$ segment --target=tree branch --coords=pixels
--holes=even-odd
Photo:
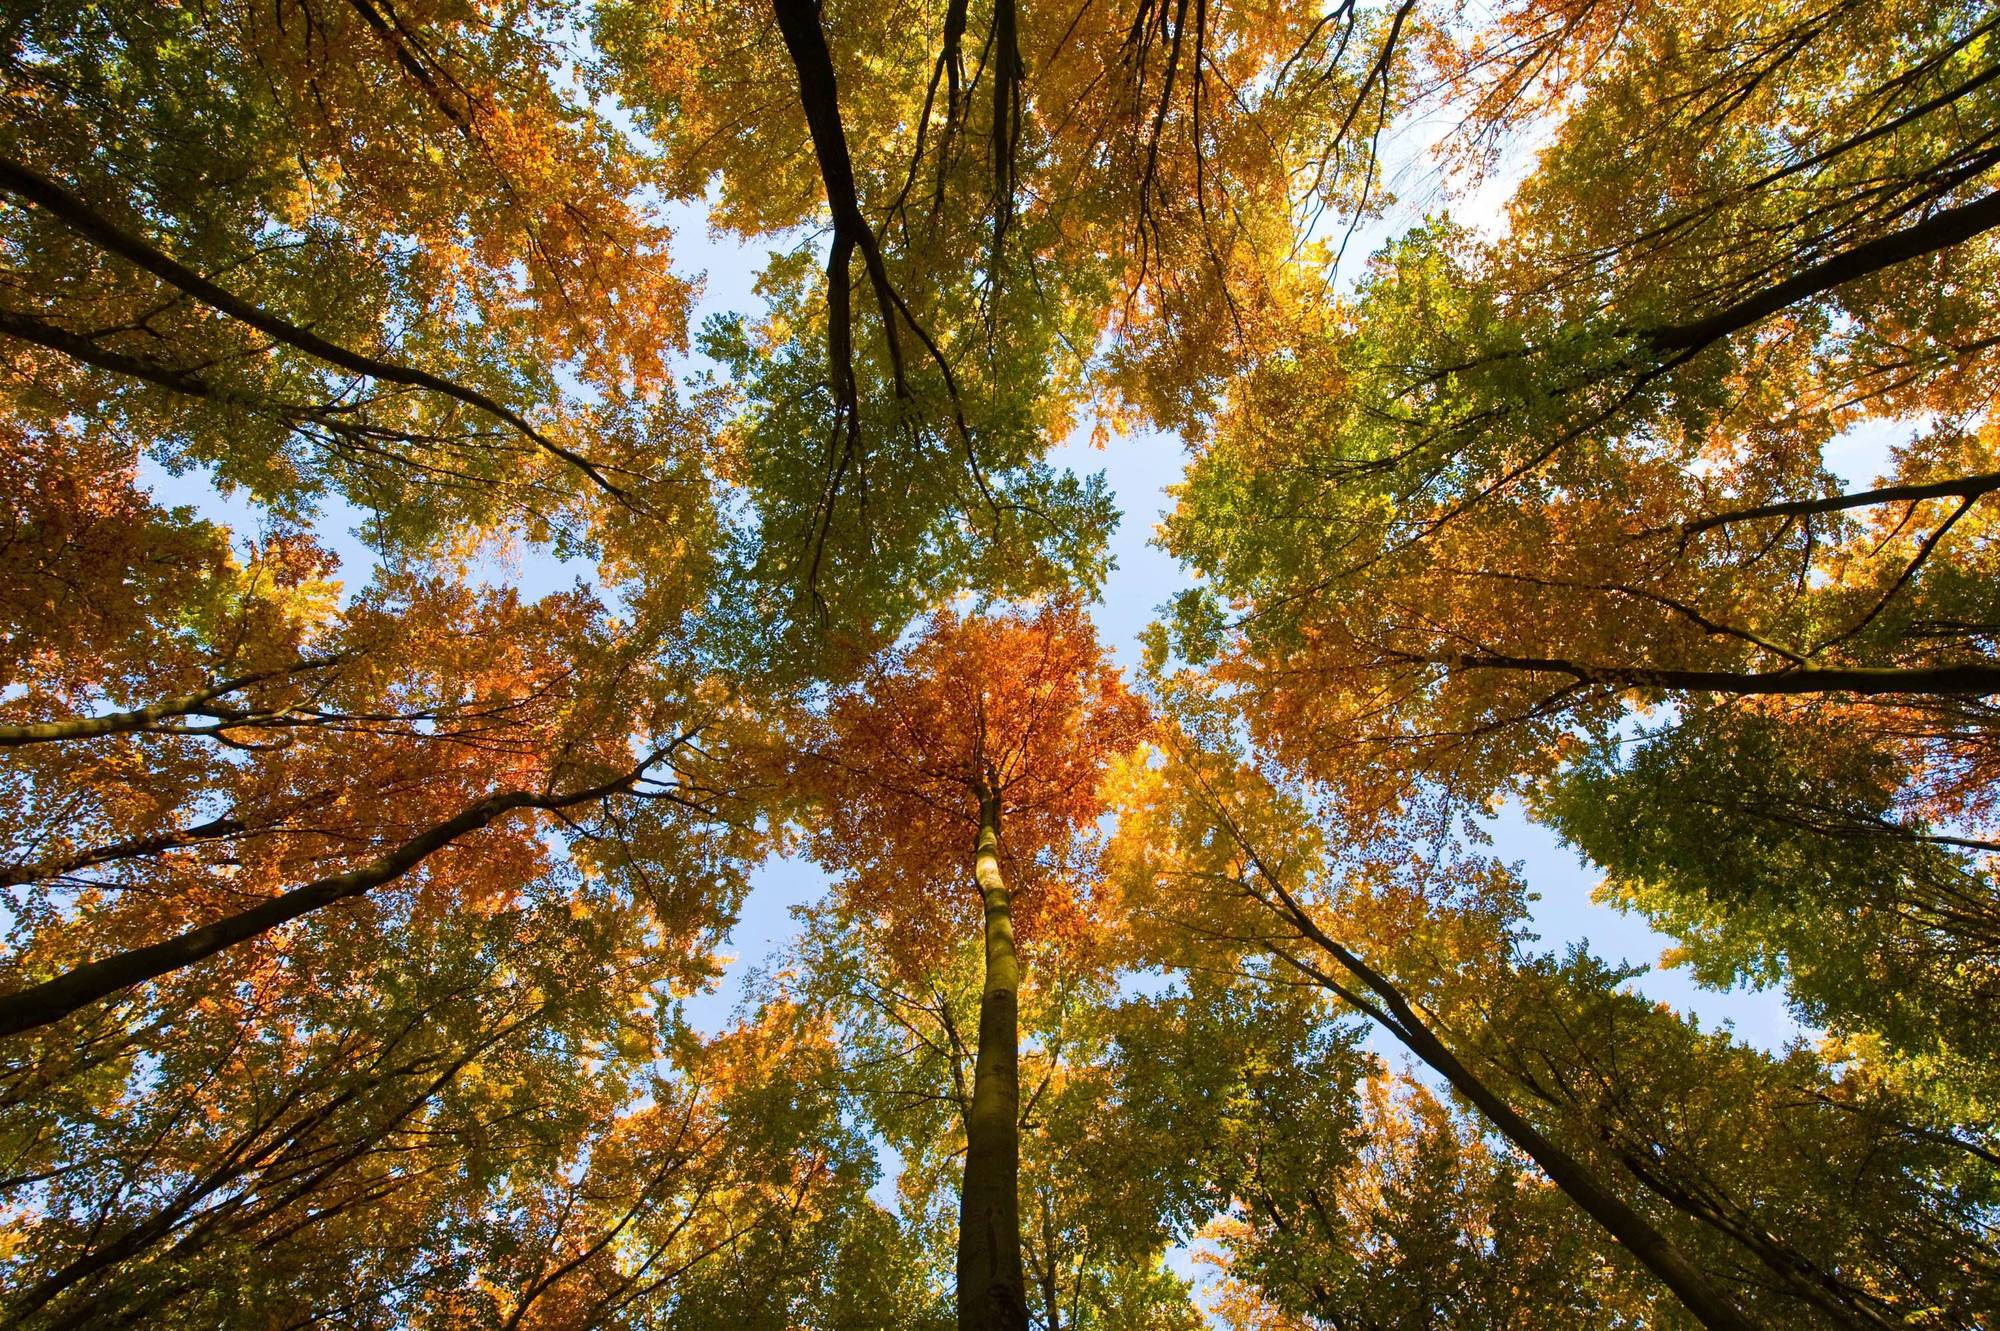
[[[231,678],[179,698],[170,699],[141,708],[94,717],[18,725],[0,725],[0,748],[99,737],[141,731],[160,721],[181,716],[218,714],[208,706],[219,698],[258,683],[328,668],[348,659],[344,654],[304,660],[289,666]]]
[[[1680,360],[1795,303],[1895,265],[1945,249],[2000,225],[2000,190],[1972,202],[1935,213],[1923,221],[1854,246],[1722,310],[1695,321],[1640,330],[1639,338],[1659,351],[1675,353]]]
[[[1895,694],[1932,694],[1958,696],[2000,695],[2000,663],[1980,662],[1914,667],[1806,667],[1762,673],[1719,670],[1671,669],[1581,663],[1559,658],[1543,658],[1493,654],[1431,655],[1391,652],[1392,659],[1437,665],[1459,670],[1501,670],[1565,675],[1587,684],[1708,693],[1798,695],[1838,692],[1872,695]]]
[[[651,754],[631,771],[599,785],[565,793],[506,792],[488,796],[365,865],[285,892],[260,904],[156,944],[83,963],[52,979],[0,997],[0,1038],[54,1023],[86,1006],[118,992],[204,960],[224,950],[333,903],[356,897],[398,878],[453,841],[517,810],[558,810],[600,800],[626,791],[675,746]]]
[[[1913,502],[1935,498],[1956,497],[1970,500],[2000,489],[2000,472],[1995,472],[1922,483],[1902,484],[1808,500],[1785,501],[1725,511],[1680,525],[1677,530],[1684,536],[1696,535],[1728,524],[1778,517],[1808,516],[1894,502]]]
[[[128,261],[193,299],[262,332],[286,346],[368,378],[431,390],[504,421],[546,452],[579,469],[606,492],[623,499],[624,491],[605,476],[595,463],[551,440],[518,413],[482,392],[421,369],[358,353],[267,311],[211,281],[94,210],[74,193],[21,163],[0,156],[0,190],[38,206],[102,250]]]

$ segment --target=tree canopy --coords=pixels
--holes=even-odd
[[[58,0],[0,14],[0,1320],[9,1326],[585,1331],[690,1327],[1104,1331],[1634,1327],[1826,1331],[2000,1327],[2000,333],[2000,20],[1987,4],[1637,0],[1214,1]],[[1172,581],[1118,568],[1112,536],[1150,497],[1071,466],[1083,443],[1138,451],[1175,478],[1156,532]],[[1493,849],[1495,814],[1589,864],[1592,899]],[[775,951],[734,960],[775,874],[812,884]],[[1643,921],[1680,988],[1582,936],[1607,908]],[[1754,988],[1787,1005],[1795,1035],[1758,1042],[1713,1019]],[[754,284],[738,309],[706,296],[700,270],[730,261]],[[1135,642],[1110,633],[1106,601],[1156,614]]]

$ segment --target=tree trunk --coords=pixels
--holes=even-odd
[[[1021,969],[1013,945],[1009,894],[998,863],[998,796],[981,792],[981,826],[975,849],[975,878],[984,902],[985,973],[972,1099],[967,1118],[968,1147],[962,1188],[956,1277],[957,1323],[960,1331],[1024,1331],[1028,1324],[1019,1224],[1018,1182],[1019,1164],[1018,989]]]
[[[1265,947],[1379,1023],[1469,1101],[1514,1145],[1531,1158],[1563,1193],[1674,1292],[1685,1308],[1709,1331],[1757,1331],[1757,1327],[1719,1286],[1663,1233],[1595,1175],[1591,1167],[1542,1134],[1497,1091],[1457,1057],[1433,1031],[1397,986],[1324,931],[1253,848],[1231,830],[1277,898],[1276,911],[1380,1000],[1380,1008],[1267,940]]]

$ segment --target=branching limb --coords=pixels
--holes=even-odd
[[[625,793],[681,744],[678,740],[649,755],[632,769],[601,784],[566,792],[503,792],[485,797],[365,865],[288,891],[258,905],[159,943],[80,964],[56,977],[0,997],[0,1036],[14,1035],[52,1023],[110,995],[183,968],[336,902],[354,898],[403,876],[439,850],[515,811],[568,809]]]
[[[358,353],[270,312],[216,284],[98,212],[72,192],[20,162],[0,156],[0,191],[39,207],[101,250],[139,267],[194,300],[266,334],[282,344],[327,363],[373,379],[433,391],[504,421],[546,452],[580,470],[601,489],[623,499],[624,493],[596,464],[550,439],[521,415],[485,393],[422,369]]]
[[[337,655],[305,660],[283,667],[230,678],[178,698],[166,700],[145,707],[93,717],[19,725],[0,725],[0,748],[108,736],[146,730],[161,721],[184,716],[231,716],[239,719],[250,714],[215,707],[218,699],[256,684],[332,668],[349,658]]]

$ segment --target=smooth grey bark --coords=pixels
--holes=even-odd
[[[1324,931],[1232,823],[1228,828],[1276,899],[1264,901],[1373,995],[1373,1001],[1273,943],[1265,943],[1273,954],[1375,1020],[1478,1109],[1488,1122],[1539,1166],[1552,1183],[1674,1293],[1680,1302],[1708,1331],[1759,1331],[1758,1325],[1677,1245],[1596,1176],[1591,1167],[1543,1134],[1443,1042],[1396,985]]]
[[[984,906],[985,973],[972,1097],[967,1116],[967,1155],[962,1186],[956,1274],[957,1325],[961,1331],[1025,1331],[1028,1325],[1019,1220],[1019,1124],[1018,993],[1021,971],[1013,940],[1010,893],[1002,876],[998,859],[999,805],[997,794],[981,791],[981,822],[974,854],[974,873]]]

